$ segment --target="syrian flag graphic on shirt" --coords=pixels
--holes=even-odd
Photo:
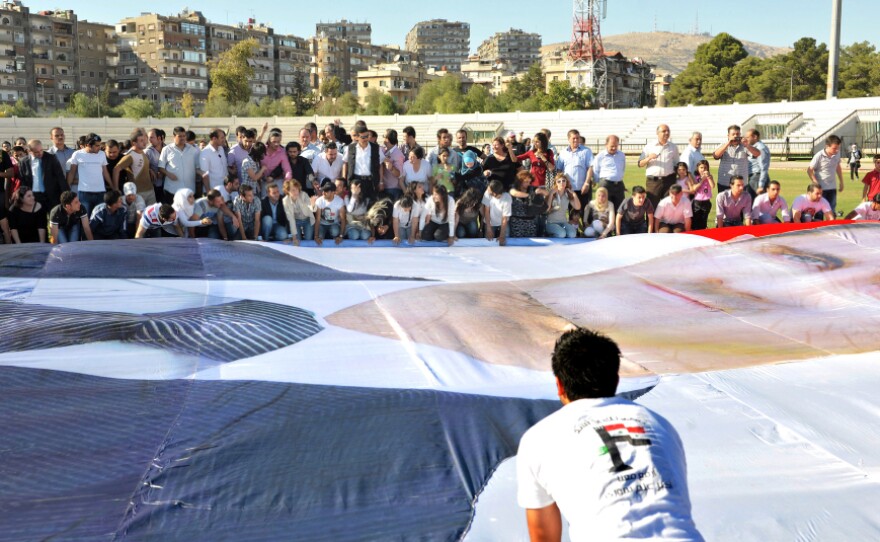
[[[638,425],[632,424],[626,425],[622,423],[618,424],[612,424],[594,428],[597,433],[604,443],[603,452],[609,454],[613,464],[609,472],[621,472],[630,470],[633,468],[623,461],[619,449],[619,445],[624,444],[628,444],[632,446],[649,446],[652,441],[645,436],[645,429]]]

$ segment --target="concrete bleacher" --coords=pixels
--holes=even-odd
[[[468,124],[497,125],[500,133],[511,130],[529,137],[542,128],[551,129],[553,144],[565,145],[567,130],[577,128],[594,150],[600,149],[609,133],[619,135],[625,152],[636,153],[655,136],[656,126],[662,123],[670,125],[673,142],[685,146],[692,132],[701,131],[704,149],[711,149],[726,140],[726,127],[735,123],[746,129],[756,126],[771,126],[774,137],[764,139],[774,154],[781,152],[787,136],[792,154],[808,155],[821,149],[824,138],[832,131],[849,142],[856,142],[869,150],[877,150],[880,127],[880,97],[760,104],[736,104],[712,106],[605,110],[537,112],[370,116],[347,116],[340,119],[344,127],[350,127],[359,119],[364,119],[371,128],[381,133],[389,127],[399,130],[408,125],[415,127],[420,145],[434,147],[436,131],[441,127],[454,131]],[[96,132],[106,139],[127,139],[132,128],[138,126],[161,128],[170,133],[174,126],[181,125],[203,136],[216,126],[230,131],[240,124],[258,128],[265,122],[284,131],[285,140],[295,140],[299,129],[307,122],[314,122],[321,128],[335,119],[328,117],[305,117],[239,118],[183,118],[130,120],[114,118],[0,118],[0,139],[9,140],[19,135],[47,139],[52,126],[64,127],[70,143],[80,134]]]

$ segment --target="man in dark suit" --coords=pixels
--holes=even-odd
[[[291,230],[290,225],[281,199],[279,187],[273,182],[267,185],[266,189],[268,194],[261,202],[261,230],[264,240],[286,241]]]
[[[372,200],[379,191],[380,175],[380,167],[384,158],[377,143],[369,142],[370,132],[365,126],[357,126],[355,130],[355,139],[348,147],[345,165],[345,175],[350,184],[351,179],[360,179],[365,190],[366,196]]]
[[[19,172],[22,185],[27,186],[33,190],[35,198],[44,208],[51,209],[59,204],[61,193],[70,190],[67,182],[63,167],[55,156],[44,151],[40,140],[32,139],[28,144],[28,154],[19,163]]]

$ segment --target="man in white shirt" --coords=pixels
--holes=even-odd
[[[598,187],[604,187],[608,192],[608,198],[615,210],[619,207],[622,202],[626,199],[624,179],[626,163],[626,158],[623,152],[619,151],[620,138],[615,135],[609,135],[606,139],[605,149],[599,152],[592,164],[591,179],[598,179]],[[586,207],[589,201],[582,201],[582,206]]]
[[[677,147],[670,139],[670,129],[668,125],[662,124],[657,127],[657,141],[651,144],[646,145],[639,158],[638,167],[646,168],[646,188],[648,199],[655,209],[660,200],[667,195],[669,188],[676,183],[675,167],[679,161],[679,152]]]
[[[562,408],[536,424],[522,436],[516,460],[519,505],[525,509],[531,540],[561,540],[563,515],[569,523],[571,540],[668,539],[697,542],[703,540],[692,518],[687,481],[686,459],[682,442],[674,428],[667,420],[646,408],[626,399],[615,397],[621,353],[616,343],[603,335],[579,327],[563,334],[557,341],[552,357],[552,367]]]
[[[317,156],[312,164],[313,170],[318,187],[316,187],[316,193],[320,191],[318,188],[325,178],[334,181],[341,176],[343,164],[343,160],[339,155],[336,142],[329,142],[324,146],[324,151]]]
[[[86,144],[84,148],[73,153],[67,164],[68,168],[67,181],[71,185],[78,177],[78,197],[84,210],[90,215],[94,208],[104,202],[104,196],[108,187],[113,186],[107,166],[106,154],[101,149],[101,139],[97,134],[91,133],[86,136]]]
[[[369,141],[370,136],[369,131],[365,126],[357,126],[355,130],[355,140],[348,147],[345,160],[344,175],[349,183],[354,179],[362,180],[362,186],[367,197],[373,198],[378,191],[378,186],[381,180],[380,168],[385,159],[384,154],[378,144]]]
[[[565,173],[569,180],[572,189],[578,196],[582,211],[591,198],[591,182],[590,169],[594,162],[592,150],[581,144],[581,138],[578,130],[572,129],[567,134],[569,145],[556,154],[555,166],[557,171]]]
[[[165,177],[164,192],[164,203],[173,202],[174,194],[183,187],[196,192],[196,171],[199,165],[200,157],[200,151],[186,143],[186,129],[179,126],[173,129],[173,144],[164,147],[160,155],[159,164],[159,171]]]
[[[830,135],[825,142],[825,148],[814,156],[807,171],[809,176],[813,182],[819,184],[822,188],[824,197],[828,201],[832,211],[836,211],[836,207],[838,187],[835,183],[835,174],[839,181],[839,192],[844,191],[844,182],[840,160],[840,151],[841,139],[835,135]]]
[[[490,182],[487,190],[482,200],[483,212],[483,221],[485,228],[485,235],[487,240],[492,241],[497,238],[499,246],[505,246],[509,228],[508,224],[510,216],[512,215],[512,198],[510,194],[504,191],[503,183],[499,179],[495,179]]]
[[[682,186],[675,184],[669,188],[669,196],[661,200],[654,214],[655,226],[654,230],[660,233],[678,233],[691,230],[691,222],[693,214],[690,200],[682,197]]]
[[[751,146],[748,141],[742,138],[740,126],[730,125],[727,132],[727,141],[716,149],[713,154],[714,159],[719,160],[717,185],[719,193],[730,188],[732,178],[739,175],[745,179],[749,179],[749,156],[756,158],[760,156],[760,151]]]
[[[702,138],[701,132],[694,131],[689,141],[689,144],[681,154],[681,162],[688,164],[688,171],[696,177],[698,176],[697,169],[699,162],[705,159],[701,152]]]
[[[228,169],[228,160],[224,149],[226,142],[226,135],[224,131],[220,129],[214,129],[209,134],[210,141],[206,147],[201,150],[199,168],[202,172],[202,182],[204,193],[208,193],[212,186],[222,185],[227,177]]]
[[[880,221],[880,193],[874,195],[873,199],[868,202],[864,202],[859,205],[850,213],[845,218],[849,220],[857,220]]]
[[[797,197],[793,202],[791,211],[793,223],[803,223],[823,220],[828,221],[834,220],[835,216],[829,202],[823,196],[823,190],[820,184],[814,183],[807,186],[807,193]]]
[[[777,181],[770,181],[765,192],[757,196],[753,203],[752,212],[752,217],[753,223],[762,224],[767,224],[780,222],[778,214],[781,212],[782,217],[781,222],[787,222],[791,222],[791,215],[786,201],[780,194],[780,183]]]
[[[301,148],[299,156],[308,160],[311,166],[316,157],[321,151],[319,147],[311,142],[311,133],[308,128],[302,128],[299,133],[299,137]]]

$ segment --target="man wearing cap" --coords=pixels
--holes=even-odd
[[[657,127],[657,141],[646,145],[638,160],[638,167],[646,169],[646,193],[654,208],[656,208],[662,198],[666,196],[669,189],[676,182],[675,169],[676,165],[679,161],[679,152],[677,147],[670,139],[670,129],[668,125],[662,124]]]
[[[113,186],[107,166],[106,154],[101,149],[101,139],[97,134],[91,133],[86,138],[85,147],[73,153],[68,163],[68,169],[67,180],[68,184],[72,184],[74,179],[79,179],[78,188],[78,197],[87,214],[91,214],[93,209],[104,202],[104,197],[107,189]]]
[[[512,131],[507,132],[505,140],[511,144],[513,148],[515,155],[519,155],[524,154],[527,150],[525,147],[525,145],[517,141],[517,137],[516,132]]]
[[[126,215],[126,231],[128,238],[133,238],[138,224],[146,207],[143,197],[138,194],[136,185],[132,182],[126,182],[123,187],[123,195],[122,202]]]

